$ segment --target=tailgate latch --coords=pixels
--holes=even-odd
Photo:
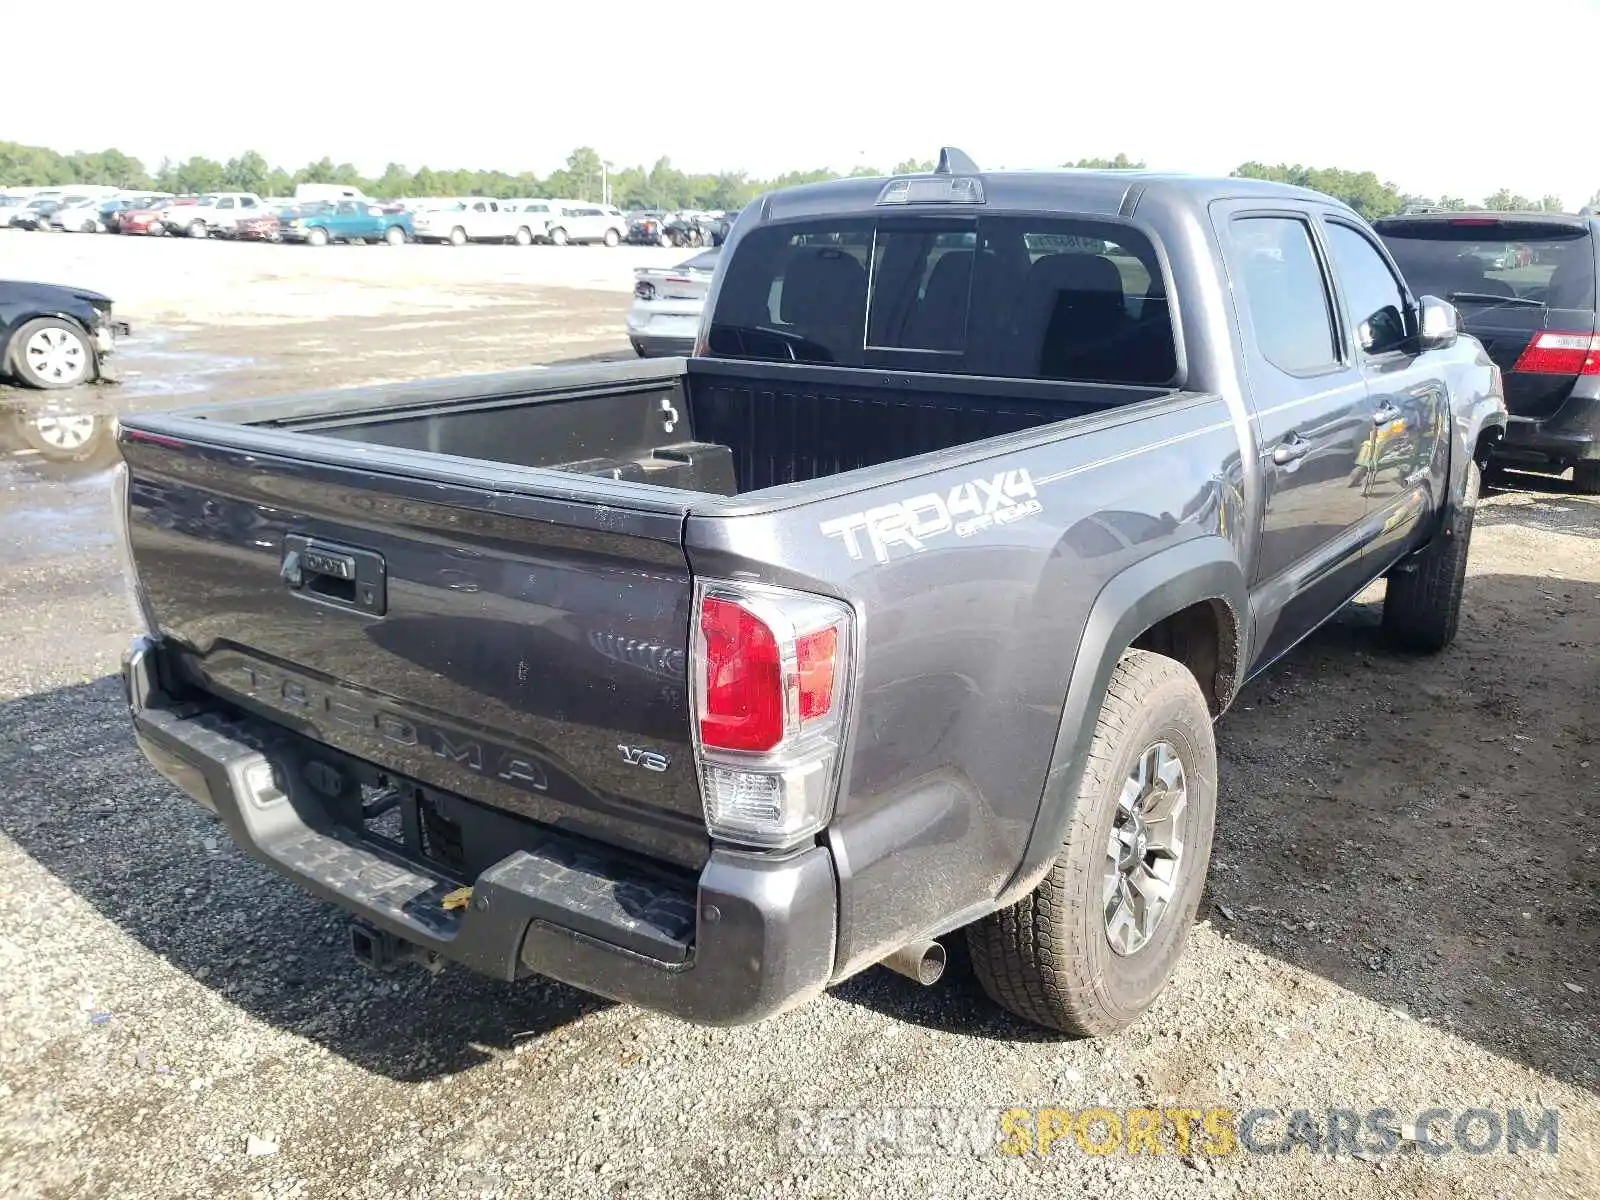
[[[305,598],[353,610],[366,615],[379,616],[385,614],[387,604],[386,569],[382,556],[369,550],[318,541],[301,535],[285,536],[280,578],[294,593]]]

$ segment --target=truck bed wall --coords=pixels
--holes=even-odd
[[[561,372],[552,372],[550,389],[525,389],[522,395],[452,401],[395,411],[356,411],[285,422],[294,428],[326,437],[533,467],[554,468],[729,495],[826,477],[946,449],[1147,399],[1163,390],[1047,381],[964,379],[864,370],[692,359],[683,375],[571,389]]]

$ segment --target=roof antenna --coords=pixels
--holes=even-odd
[[[964,174],[978,174],[980,170],[973,160],[962,151],[954,147],[946,146],[941,148],[935,173],[946,175],[959,173]]]

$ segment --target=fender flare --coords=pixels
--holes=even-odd
[[[1058,854],[1073,815],[1077,793],[1099,712],[1120,657],[1140,634],[1158,622],[1194,604],[1210,600],[1224,603],[1232,617],[1234,640],[1231,673],[1218,708],[1225,708],[1242,680],[1243,665],[1248,662],[1248,585],[1233,544],[1221,536],[1206,534],[1160,552],[1124,570],[1106,583],[1092,604],[1073,665],[1039,808],[1021,863],[998,894],[998,907],[1011,905],[1036,886]]]

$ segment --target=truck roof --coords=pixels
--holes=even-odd
[[[1292,185],[1248,178],[1199,176],[1167,171],[1066,169],[1038,171],[954,172],[957,177],[978,179],[984,192],[983,209],[998,211],[1018,210],[1112,215],[1130,212],[1137,199],[1148,190],[1181,197],[1198,208],[1216,200],[1241,198],[1288,199],[1346,206],[1326,194]],[[812,215],[882,211],[877,201],[891,180],[943,178],[937,173],[854,178],[794,186],[769,194],[757,204],[766,220],[780,220]],[[970,205],[951,206],[970,211]]]

